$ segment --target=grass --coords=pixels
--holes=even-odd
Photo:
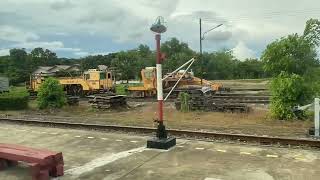
[[[0,94],[0,98],[16,97],[23,97],[28,96],[28,93],[25,87],[12,87],[14,86],[10,87],[10,88],[9,92],[1,93]]]
[[[131,83],[127,83],[129,84],[118,84],[115,86],[116,94],[119,95],[128,95],[128,93],[127,88],[133,86],[141,86],[144,84],[140,83],[133,83],[135,84]]]
[[[25,87],[10,87],[10,88],[9,92],[1,93],[0,96],[0,109],[3,110],[17,110],[26,109],[28,108],[28,104],[29,96],[27,91]]]

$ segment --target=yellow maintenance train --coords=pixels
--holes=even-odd
[[[181,70],[177,72],[169,75],[168,76],[165,80],[163,80],[163,89],[165,93],[170,91],[171,89],[178,81],[180,79],[179,83],[177,84],[176,89],[173,93],[176,97],[177,93],[178,93],[182,91],[186,91],[190,89],[200,89],[203,87],[207,87],[214,91],[227,91],[231,90],[228,88],[224,88],[222,84],[210,82],[210,81],[203,79],[202,80],[199,78],[194,76],[193,72],[188,72],[190,71],[185,72],[185,70]],[[142,86],[132,86],[127,89],[132,97],[152,97],[156,95],[156,67],[145,67],[147,68],[141,70],[142,84]]]
[[[53,76],[58,79],[61,85],[63,85],[64,89],[68,95],[87,95],[97,93],[102,93],[110,91],[114,92],[114,82],[112,72],[107,70],[89,69],[80,75],[76,76],[57,77],[57,76],[51,74],[41,73],[35,73],[30,76],[30,81],[27,86],[30,94],[36,94],[39,88],[44,81],[47,77],[51,77]]]

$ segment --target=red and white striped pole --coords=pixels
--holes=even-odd
[[[151,27],[150,30],[156,33],[155,37],[156,43],[156,67],[157,89],[158,111],[158,120],[157,118],[158,125],[156,135],[156,137],[151,139],[147,141],[147,148],[168,149],[176,145],[176,138],[172,137],[168,138],[167,136],[167,132],[165,126],[163,122],[163,97],[162,76],[162,61],[164,58],[160,50],[160,43],[161,37],[160,33],[164,33],[166,31],[166,27],[163,24],[163,18],[159,16],[156,21]]]
[[[162,59],[160,49],[160,44],[161,36],[160,34],[156,34],[155,36],[156,42],[157,58],[156,60],[156,64],[157,82],[157,91],[158,109],[158,118],[159,124],[163,125],[163,95],[162,78],[162,65],[161,63]]]

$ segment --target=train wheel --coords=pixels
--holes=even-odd
[[[82,96],[83,94],[83,90],[81,85],[71,85],[69,88],[67,93],[69,94],[67,95],[78,96]]]

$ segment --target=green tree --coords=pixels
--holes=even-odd
[[[279,74],[283,71],[300,75],[302,75],[309,71],[311,67],[312,68],[318,65],[317,55],[316,50],[312,44],[307,40],[303,37],[297,34],[293,34],[275,41],[268,45],[266,50],[263,53],[261,58],[264,65],[264,70],[270,73],[275,76]]]
[[[27,52],[24,50],[26,49],[11,49],[10,52],[8,65],[8,69],[7,74],[12,84],[16,84],[19,83],[24,82],[29,79],[29,74],[27,66]]]
[[[244,61],[235,61],[235,67],[233,73],[233,79],[255,79],[268,77],[268,74],[264,72],[263,67],[262,61],[261,61],[257,59],[247,59]]]
[[[306,22],[306,26],[304,32],[303,37],[309,41],[315,46],[319,46],[320,44],[320,21],[317,19],[310,19]]]
[[[107,55],[100,55],[88,56],[81,59],[80,60],[80,66],[82,70],[92,69],[93,68],[97,68],[98,65],[105,65],[110,67],[111,65],[112,60],[116,58],[117,53],[111,53]]]
[[[0,75],[2,74],[6,76],[7,76],[8,68],[9,56],[0,56]]]
[[[40,109],[51,108],[60,108],[64,106],[66,102],[65,94],[61,85],[57,79],[50,77],[46,79],[44,83],[40,86],[39,91],[37,96],[38,106]]]
[[[43,48],[39,47],[37,48],[36,48],[31,51],[29,56],[30,56],[32,67],[33,65],[32,69],[36,69],[33,67],[42,66],[49,66],[56,65],[60,63],[56,54],[56,53],[51,51],[47,49],[44,50]]]
[[[236,61],[234,57],[230,51],[225,50],[221,50],[213,53],[208,54],[204,54],[203,59],[203,68],[205,73],[204,76],[205,79],[232,79],[233,77],[233,72],[235,67],[235,63]]]
[[[131,79],[135,78],[135,75],[137,75],[137,71],[141,71],[137,69],[137,62],[139,58],[137,51],[132,50],[126,52],[122,51],[117,54],[115,59],[113,59],[112,64],[115,68],[116,66],[117,71],[120,75],[120,79],[128,80],[126,81],[128,82],[130,78]]]
[[[310,87],[305,81],[304,78],[296,74],[289,74],[285,72],[282,72],[272,80],[270,88],[272,97],[271,102],[271,112],[273,117],[279,119],[285,120],[297,118],[301,118],[296,116],[293,111],[293,107],[299,105],[304,104],[310,101],[312,94]]]
[[[163,63],[163,67],[165,71],[172,71],[174,70],[196,55],[189,47],[187,43],[181,42],[177,39],[176,38],[172,38],[171,40],[164,42],[161,46],[161,52],[165,54],[166,58]]]

